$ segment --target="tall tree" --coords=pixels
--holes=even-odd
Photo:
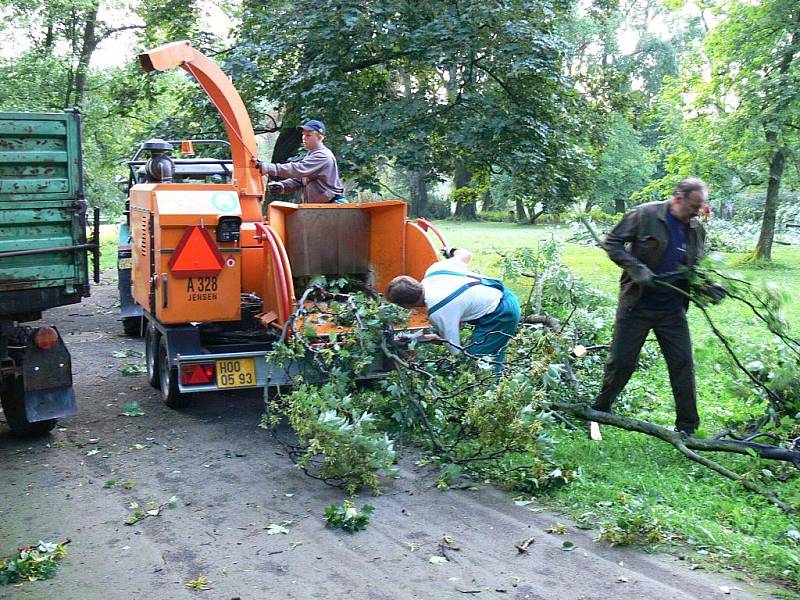
[[[765,190],[765,202],[759,239],[753,254],[756,259],[771,260],[779,193],[783,182],[786,160],[800,143],[800,6],[795,0],[764,0],[760,2],[745,0],[728,0],[717,7],[719,23],[707,34],[702,55],[698,54],[682,76],[664,97],[674,120],[668,163],[670,175],[698,174],[729,188],[754,186]]]
[[[100,18],[101,0],[61,0],[57,2],[37,0],[4,0],[0,6],[5,8],[5,17],[2,21],[2,37],[11,37],[23,33],[35,54],[45,61],[59,56],[69,67],[60,106],[65,107],[75,106],[82,107],[84,102],[89,66],[93,55],[102,42],[123,31],[143,28],[144,24],[137,17],[133,6],[129,1],[119,8],[127,9],[127,16],[130,22],[119,24]]]
[[[240,39],[227,60],[251,105],[275,109],[285,122],[294,125],[298,119],[315,116],[325,120],[331,132],[330,140],[347,175],[365,185],[373,184],[381,167],[389,162],[404,170],[440,175],[485,170],[491,167],[517,177],[532,197],[539,195],[567,197],[579,190],[558,176],[563,163],[581,157],[574,149],[582,134],[580,113],[572,110],[580,100],[570,81],[562,75],[565,48],[560,28],[569,13],[570,3],[562,0],[504,0],[496,2],[434,0],[414,5],[401,0],[297,0],[291,3],[280,1],[244,3]],[[585,169],[588,161],[580,159],[573,169]]]

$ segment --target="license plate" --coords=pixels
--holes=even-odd
[[[119,270],[130,269],[132,268],[132,259],[131,257],[127,257],[125,258],[119,258],[118,261],[118,268]]]
[[[255,362],[253,358],[240,358],[234,359],[216,360],[216,378],[218,388],[224,388],[251,387],[256,385],[256,379]]]

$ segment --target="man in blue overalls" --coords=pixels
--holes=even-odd
[[[386,291],[386,299],[407,308],[426,306],[429,320],[452,353],[461,353],[460,326],[465,322],[474,325],[472,336],[462,351],[471,356],[483,356],[495,361],[495,370],[501,370],[508,343],[515,333],[520,320],[520,306],[517,297],[498,280],[486,278],[468,270],[467,265],[473,256],[468,250],[458,249],[449,251],[450,258],[436,263],[427,270],[421,282],[408,276],[398,276],[390,282]]]

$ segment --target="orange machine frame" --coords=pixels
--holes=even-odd
[[[287,237],[286,221],[293,212],[310,210],[363,211],[368,215],[369,227],[368,257],[374,289],[382,292],[393,277],[404,274],[420,279],[428,267],[437,260],[436,252],[423,228],[406,220],[408,207],[400,200],[361,204],[296,204],[274,201],[269,208],[266,223],[260,209],[265,187],[263,177],[256,165],[257,147],[252,123],[240,96],[226,75],[216,64],[192,47],[188,40],[171,43],[141,54],[139,58],[145,71],[164,71],[177,67],[182,68],[196,79],[220,113],[230,142],[233,165],[233,184],[240,198],[241,225],[239,246],[241,254],[236,264],[240,266],[241,292],[257,292],[263,300],[264,323],[282,326],[290,316],[296,301],[291,266],[286,249]],[[138,203],[142,211],[149,203],[143,196]],[[161,248],[158,252],[169,252],[171,248]],[[186,321],[202,320],[186,316]],[[137,278],[145,275],[137,272]]]

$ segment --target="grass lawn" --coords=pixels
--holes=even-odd
[[[579,478],[548,496],[548,502],[586,524],[640,521],[658,529],[668,550],[704,567],[733,569],[743,577],[758,577],[779,580],[795,590],[800,590],[800,543],[793,537],[800,528],[798,521],[738,485],[682,457],[670,446],[653,438],[605,426],[603,443],[590,442],[582,432],[560,431],[557,435],[557,460],[580,470]],[[689,310],[697,366],[698,404],[703,423],[700,430],[708,435],[723,428],[728,418],[760,413],[761,408],[738,372],[734,371],[720,341],[715,337],[699,309]],[[488,274],[498,274],[495,264],[499,254],[524,246],[532,247],[551,237],[564,242],[569,236],[569,227],[522,226],[502,223],[444,223],[441,227],[452,246],[471,249],[475,254],[474,264]],[[670,426],[674,419],[673,401],[665,366],[660,357],[651,368],[638,370],[615,408],[620,412]],[[739,267],[745,279],[755,282],[775,281],[788,295],[787,317],[796,324],[800,316],[800,249],[775,246],[773,263],[769,268]],[[772,337],[743,305],[729,300],[710,310],[713,319],[744,358]],[[616,295],[620,271],[600,249],[565,242],[561,258],[571,269],[595,287]],[[800,480],[793,476],[782,484],[774,478],[783,473],[793,475],[794,468],[773,462],[724,455],[711,457],[731,469],[756,469],[783,500],[800,507]],[[739,257],[728,256],[725,263],[733,265]],[[522,296],[523,286],[512,286]],[[656,349],[655,340],[647,342]]]

